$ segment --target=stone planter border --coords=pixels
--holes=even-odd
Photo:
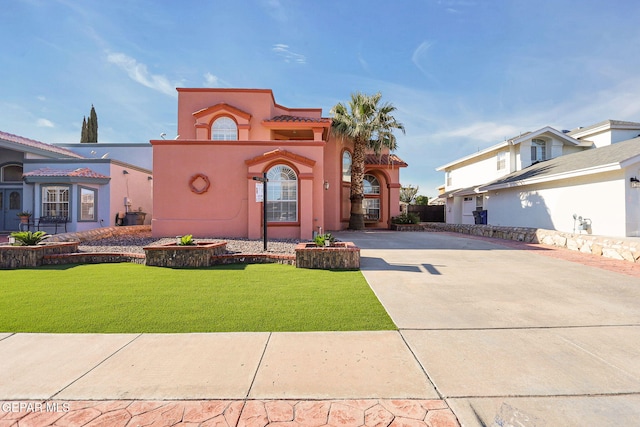
[[[338,270],[358,270],[360,267],[360,249],[353,242],[338,242],[329,247],[319,247],[312,243],[307,242],[298,244],[295,249],[296,257],[296,267],[300,268]]]
[[[79,242],[51,243],[47,242],[33,246],[22,246],[0,245],[0,269],[30,268],[43,265],[43,261],[46,256],[61,254],[70,254],[78,251]]]
[[[424,227],[420,224],[394,224],[392,223],[390,227],[392,231],[423,231]]]
[[[196,268],[207,267],[213,264],[211,262],[213,256],[225,254],[226,250],[226,242],[197,242],[196,245],[191,245],[181,246],[173,243],[162,245],[144,247],[146,260],[144,265],[153,266],[181,268]]]

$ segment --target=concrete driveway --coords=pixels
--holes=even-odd
[[[637,425],[640,414],[640,279],[617,273],[545,256],[535,251],[513,249],[490,242],[444,233],[372,231],[363,233],[336,233],[340,239],[353,241],[362,249],[361,269],[367,280],[399,328],[402,336],[440,395],[449,404],[463,426],[592,426]]]

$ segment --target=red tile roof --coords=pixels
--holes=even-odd
[[[71,177],[94,178],[109,178],[109,177],[94,171],[88,168],[66,169],[56,169],[45,167],[24,174],[25,177]]]
[[[406,167],[409,165],[396,155],[394,154],[389,155],[385,154],[381,155],[373,154],[367,154],[365,158],[365,165],[376,165]]]
[[[31,139],[15,135],[5,132],[0,131],[0,139],[3,140],[13,142],[27,147],[39,149],[55,153],[64,155],[68,157],[79,158],[84,158],[84,157],[70,150],[50,144],[45,143]]]
[[[265,120],[265,122],[289,122],[312,123],[330,123],[332,119],[326,118],[321,118],[303,117],[288,115],[279,115],[269,119]]]

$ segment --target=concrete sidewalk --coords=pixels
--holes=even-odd
[[[526,426],[605,426],[638,425],[640,412],[640,278],[613,272],[608,259],[598,261],[608,268],[599,268],[565,260],[569,251],[549,251],[541,246],[508,244],[492,239],[471,239],[448,233],[418,233],[367,232],[339,234],[340,238],[354,241],[362,250],[362,272],[400,330],[401,335],[417,358],[439,394],[448,403],[463,426],[521,425]]]
[[[454,427],[458,422],[441,399],[397,330],[372,332],[153,334],[0,334],[0,422],[20,417],[22,425],[81,425],[104,422],[108,425],[127,425],[134,418],[145,414],[148,419],[172,412],[176,424],[188,410],[193,423],[205,425],[216,418],[216,425],[264,426],[283,421],[294,421],[299,425],[389,425],[393,422],[436,427]],[[33,410],[43,403],[57,410],[45,411]],[[145,401],[148,405],[140,408],[131,401]]]

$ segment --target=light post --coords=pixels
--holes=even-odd
[[[267,185],[268,181],[267,177],[267,173],[265,172],[262,177],[253,177],[253,180],[258,181],[263,183],[263,247],[264,251],[267,251]]]

